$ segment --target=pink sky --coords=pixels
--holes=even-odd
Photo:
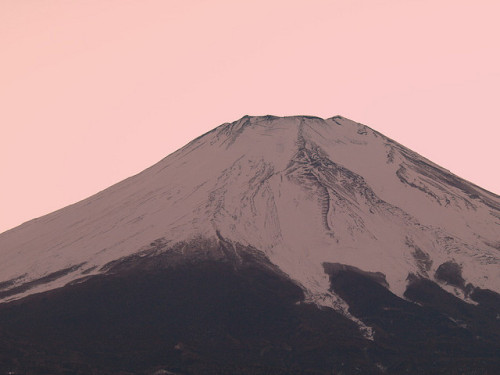
[[[378,130],[464,178],[495,193],[500,194],[499,152],[500,122],[498,112],[500,93],[500,50],[498,46],[500,4],[499,0],[330,0],[279,1],[197,0],[104,0],[62,1],[4,0],[0,2],[0,164],[0,232],[84,198],[150,166],[194,138],[216,126],[247,115],[288,115],[305,114],[327,117],[340,114]]]

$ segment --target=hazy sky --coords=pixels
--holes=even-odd
[[[302,1],[284,0],[80,0],[0,0],[0,232],[84,198],[146,168],[212,127],[248,115],[285,115],[308,114],[327,118],[339,114],[378,130],[464,178],[496,193],[500,194],[500,114],[500,68],[499,27],[500,1],[496,0],[306,0]]]

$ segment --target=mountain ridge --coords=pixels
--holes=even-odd
[[[445,227],[422,209],[408,203],[416,197],[426,210],[430,208],[441,215],[450,213],[429,204],[429,200],[447,208],[462,210],[484,222],[485,208],[479,205],[478,200],[492,210],[489,214],[493,215],[500,207],[494,194],[477,192],[471,184],[458,178],[395,142],[366,126],[338,116],[326,120],[312,116],[293,116],[282,118],[268,115],[255,117],[245,116],[235,122],[222,124],[142,172],[75,204],[26,224],[37,226],[38,222],[57,220],[54,231],[64,228],[88,231],[88,235],[68,238],[67,243],[46,243],[56,258],[69,257],[58,269],[48,267],[37,276],[42,277],[90,261],[69,250],[85,242],[89,236],[104,236],[110,231],[107,242],[117,250],[116,254],[91,265],[96,269],[109,261],[138,251],[150,241],[166,237],[172,242],[189,240],[179,221],[190,227],[195,235],[217,238],[216,233],[227,232],[224,236],[236,243],[253,246],[273,257],[278,251],[286,253],[294,244],[279,244],[284,217],[298,213],[289,211],[282,198],[281,206],[276,206],[278,197],[296,189],[287,199],[309,215],[308,221],[318,222],[307,230],[318,233],[311,238],[316,242],[326,234],[336,241],[322,239],[322,246],[336,246],[335,241],[346,249],[358,247],[361,239],[378,243],[387,236],[388,227],[403,219],[412,227],[400,231],[409,231],[399,242],[413,251],[427,247],[458,247],[471,256],[480,242],[470,238],[464,242],[461,232],[472,223],[455,219],[458,228]],[[171,205],[161,202],[163,212],[179,205],[175,226],[152,230],[165,214],[148,204],[148,200],[160,202],[161,197],[175,201]],[[130,229],[141,228],[141,220],[158,212],[158,218],[152,218],[146,230],[153,232],[147,240],[133,240],[146,235],[117,232],[125,219]],[[414,231],[423,224],[426,230],[438,231],[440,237],[420,246],[422,234]],[[496,250],[495,237],[496,224],[489,223],[489,234],[481,246]],[[407,275],[401,275],[390,283],[398,295],[403,296]],[[370,231],[366,225],[374,211],[389,221],[378,229],[372,219]],[[25,272],[11,273],[1,281],[19,284]],[[500,290],[500,286],[493,276],[494,288],[489,280],[474,280],[478,286]],[[60,214],[64,222],[69,209],[78,217],[69,227],[56,218]],[[368,271],[380,271],[365,263],[355,264],[359,260],[348,258],[343,263],[356,265]],[[211,160],[195,171],[185,171],[184,166],[198,164],[201,159]],[[2,240],[20,230],[23,225],[0,235],[0,243],[4,249],[12,245],[3,245]],[[388,168],[373,170],[371,158],[382,160]],[[312,284],[323,283],[322,293],[327,292],[327,281],[323,274],[320,280],[309,280]],[[402,187],[412,192],[398,200],[394,192]],[[133,242],[125,252],[120,250],[123,235],[130,238],[125,242]],[[100,211],[101,218],[94,221],[94,228],[89,228],[87,221]],[[91,254],[95,257],[110,252],[101,240],[102,251]],[[453,256],[443,254],[436,262],[454,261]],[[486,255],[498,265],[498,255],[490,250]],[[250,232],[239,223],[227,224],[236,218],[243,219]],[[309,275],[291,277],[304,284]],[[25,242],[15,245],[24,251],[31,246]],[[321,263],[318,259],[315,272],[320,275]],[[55,232],[52,236],[58,242],[63,237]],[[40,259],[31,268],[41,269]],[[288,259],[277,259],[276,264],[286,263]],[[106,201],[104,210],[99,204],[102,198]],[[288,235],[293,237],[295,230],[289,227]],[[117,245],[111,242],[119,236],[121,242]],[[181,190],[191,191],[187,196],[182,196]],[[211,225],[201,225],[201,221],[209,221]],[[473,233],[482,238],[485,233]],[[141,209],[142,215],[132,213]],[[299,237],[291,242],[302,242]],[[35,233],[38,243],[42,239]],[[394,186],[387,183],[391,178]],[[310,244],[302,243],[304,249]],[[345,241],[340,241],[339,232]],[[235,161],[227,164],[232,157]]]

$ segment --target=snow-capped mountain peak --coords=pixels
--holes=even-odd
[[[192,247],[183,245],[204,241],[223,244],[237,263],[250,248],[264,256],[282,272],[303,288],[310,300],[338,308],[343,302],[330,290],[329,275],[325,270],[328,264],[342,264],[367,272],[383,275],[385,287],[402,297],[412,276],[438,281],[449,290],[467,300],[467,284],[500,292],[500,197],[463,180],[392,140],[366,126],[338,116],[327,119],[308,116],[280,117],[269,116],[245,117],[238,121],[222,124],[144,171],[80,202],[0,234],[0,299],[4,302],[42,291],[57,288],[107,271],[112,263],[131,256],[149,256],[176,250],[188,257],[198,257],[198,253],[186,254]],[[215,256],[208,247],[202,256]]]

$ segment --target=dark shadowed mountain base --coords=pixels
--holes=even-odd
[[[379,276],[346,267],[331,272],[332,288],[350,304],[352,313],[375,329],[375,342],[363,338],[354,323],[333,310],[302,303],[303,291],[268,263],[248,255],[240,262],[226,259],[207,259],[183,263],[173,262],[165,255],[133,261],[133,268],[125,262],[112,265],[109,274],[95,277],[63,288],[0,306],[0,373],[27,374],[466,374],[498,374],[500,345],[499,322],[495,314],[498,310],[498,295],[490,296],[489,291],[477,290],[477,306],[469,305],[450,295],[431,282],[415,280],[407,292],[408,298],[419,302],[421,306],[398,298],[384,287]]]

